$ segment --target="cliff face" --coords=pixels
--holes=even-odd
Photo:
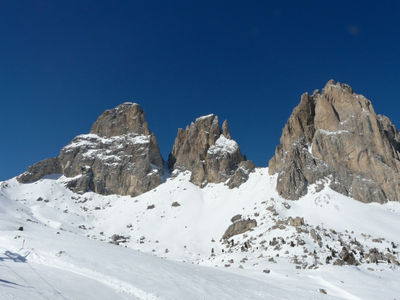
[[[40,162],[29,168],[27,172],[18,177],[19,182],[31,182],[39,179],[45,175],[53,173],[60,173],[68,177],[75,177],[67,183],[71,189],[78,192],[85,192],[91,190],[97,193],[104,194],[138,195],[151,189],[160,184],[163,171],[163,162],[155,136],[148,128],[144,112],[138,104],[132,103],[124,103],[111,110],[105,111],[97,120],[92,127],[90,134],[80,135],[73,139],[70,144],[64,147],[57,158],[47,160]]]
[[[179,128],[172,151],[169,156],[168,165],[171,170],[188,170],[192,172],[191,178],[191,182],[197,185],[202,186],[208,183],[213,183],[226,182],[232,188],[236,187],[247,180],[249,171],[250,172],[254,169],[254,165],[245,158],[241,153],[238,144],[231,138],[227,121],[224,122],[221,129],[219,124],[218,117],[214,115],[207,115],[199,118],[184,130]]]
[[[339,192],[352,197],[363,202],[384,202],[388,200],[400,201],[400,162],[399,158],[400,144],[400,136],[398,131],[388,118],[375,113],[370,101],[361,95],[355,94],[349,85],[337,83],[331,80],[326,84],[321,93],[316,91],[311,95],[306,93],[302,95],[300,103],[294,110],[283,130],[280,143],[276,150],[274,157],[269,161],[269,174],[278,174],[277,189],[282,196],[288,199],[297,199],[307,193],[308,186],[324,178],[330,178],[330,187]]]

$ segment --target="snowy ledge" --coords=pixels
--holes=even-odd
[[[319,129],[318,132],[322,133],[320,134],[331,135],[336,135],[345,134],[349,134],[351,133],[347,130],[330,131],[322,129]]]
[[[206,119],[211,117],[215,115],[213,114],[208,114],[210,115],[201,116],[197,118],[196,117],[196,121]]]
[[[70,144],[64,147],[64,149],[71,149],[84,146],[92,147],[98,144],[111,144],[116,142],[127,141],[133,144],[146,144],[150,143],[151,135],[146,135],[128,134],[119,136],[115,136],[108,138],[104,138],[99,136],[95,134],[83,134],[77,136]]]
[[[209,148],[208,153],[209,154],[211,155],[223,153],[231,153],[231,154],[237,151],[238,149],[238,145],[234,140],[228,139],[225,136],[221,135],[217,140],[215,144]]]

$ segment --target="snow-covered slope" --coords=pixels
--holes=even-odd
[[[394,262],[399,259],[400,227],[400,203],[392,202],[383,205],[361,203],[326,188],[318,192],[312,187],[307,195],[298,201],[288,201],[279,197],[275,190],[276,178],[269,176],[267,169],[260,168],[251,174],[249,180],[236,189],[230,189],[223,184],[209,184],[202,189],[189,182],[190,173],[178,173],[156,188],[135,198],[115,195],[104,196],[93,193],[76,194],[64,187],[65,177],[49,177],[30,184],[20,184],[14,179],[0,183],[0,299],[235,299],[394,299],[400,295],[400,269]],[[245,219],[257,221],[257,227],[226,240],[221,239],[233,216],[240,214]],[[361,264],[339,266],[331,264],[340,256],[343,246],[352,249],[354,258]],[[375,264],[369,263],[368,253],[376,247],[376,253],[386,254]]]

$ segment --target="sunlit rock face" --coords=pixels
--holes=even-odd
[[[149,129],[144,112],[137,103],[123,103],[115,108],[104,112],[93,125],[90,133],[77,136],[66,146],[62,149],[58,157],[51,160],[54,166],[43,168],[33,179],[37,180],[49,173],[60,173],[72,179],[68,182],[68,187],[77,192],[93,191],[102,194],[115,194],[136,196],[149,190],[160,184],[163,171],[163,160],[161,156],[156,137]],[[28,181],[23,179],[24,174],[19,177],[20,182]]]
[[[288,199],[297,199],[306,194],[310,184],[325,182],[333,189],[363,202],[385,202],[389,200],[400,201],[400,162],[399,158],[400,144],[400,137],[397,129],[387,117],[376,114],[370,101],[363,96],[354,93],[351,87],[331,80],[326,85],[321,92],[316,91],[311,95],[306,93],[302,95],[300,103],[294,110],[283,130],[280,143],[276,150],[274,157],[269,161],[269,174],[278,174],[277,187],[279,194]]]
[[[224,121],[221,129],[217,116],[213,115],[214,114],[198,118],[183,130],[179,129],[172,151],[169,156],[168,165],[171,170],[187,170],[192,172],[191,178],[191,182],[199,186],[203,186],[209,183],[216,183],[225,182],[231,188],[238,187],[248,179],[248,174],[254,170],[254,165],[243,156],[238,145],[231,137],[227,121]]]

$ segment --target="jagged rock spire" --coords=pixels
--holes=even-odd
[[[229,126],[227,120],[225,120],[222,125],[222,133],[227,139],[231,139],[231,136],[229,130]]]
[[[171,170],[188,170],[192,172],[191,181],[195,184],[201,186],[210,182],[217,183],[229,180],[228,185],[232,188],[238,186],[243,182],[247,180],[248,174],[254,169],[254,165],[245,158],[241,153],[238,144],[232,139],[230,135],[227,121],[224,122],[221,130],[217,116],[212,114],[206,116],[200,117],[193,123],[185,130],[179,129],[173,148],[169,156],[168,165]],[[241,170],[238,166],[242,166]]]

